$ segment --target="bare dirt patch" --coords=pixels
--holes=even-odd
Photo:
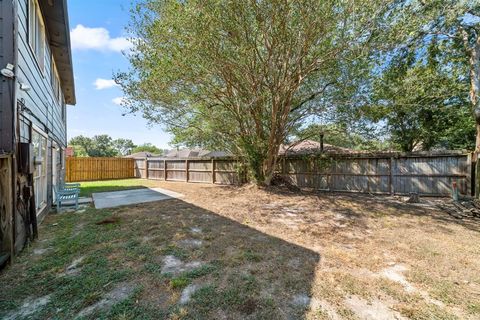
[[[66,269],[64,275],[77,275],[80,273],[81,269],[81,265],[85,257],[83,256],[81,256],[72,261],[72,262]]]
[[[162,273],[167,274],[178,274],[182,272],[189,271],[190,271],[201,266],[202,266],[202,262],[198,261],[186,262],[182,261],[178,258],[174,256],[169,255],[164,258],[163,261]]]
[[[371,302],[356,296],[351,296],[346,299],[345,303],[355,314],[359,319],[364,320],[402,320],[407,318],[402,316],[397,312],[390,309],[385,303],[378,299],[373,299]]]
[[[105,310],[111,308],[115,304],[121,301],[126,299],[133,293],[135,286],[132,284],[123,284],[123,283],[116,286],[109,292],[99,301],[89,306],[82,310],[78,313],[77,318],[86,317],[97,311]]]
[[[4,319],[9,320],[22,319],[27,318],[38,311],[46,305],[50,300],[52,296],[49,295],[38,298],[30,298],[23,302],[23,303],[18,310],[14,311],[7,315]]]
[[[480,270],[480,249],[470,244],[480,241],[480,223],[455,219],[434,205],[438,200],[428,199],[419,204],[407,204],[395,197],[322,193],[299,192],[260,189],[254,186],[236,187],[222,187],[176,183],[159,183],[164,187],[186,194],[184,200],[256,229],[269,236],[273,236],[291,242],[320,254],[322,258],[316,270],[310,293],[312,301],[324,301],[330,304],[330,311],[337,312],[348,318],[351,310],[345,303],[345,298],[358,290],[361,298],[379,297],[379,301],[395,308],[395,312],[405,317],[418,318],[426,317],[474,319],[480,316],[480,306],[471,287],[480,285],[480,276],[472,270]],[[299,268],[297,260],[286,262],[292,267]],[[307,317],[315,317],[314,308],[310,307],[311,311]],[[345,279],[339,274],[349,274]]]

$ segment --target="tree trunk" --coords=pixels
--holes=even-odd
[[[271,138],[272,143],[268,146],[268,151],[265,162],[264,161],[264,166],[263,170],[265,179],[264,182],[265,185],[270,185],[272,180],[274,176],[278,158],[278,151],[279,153],[281,139],[277,136],[275,136],[272,140]]]
[[[480,193],[480,163],[479,159],[480,151],[480,107],[479,103],[480,89],[480,36],[476,39],[474,47],[470,49],[470,56],[469,60],[470,68],[470,99],[472,107],[476,122],[476,142],[475,153],[476,157],[475,192],[475,197],[479,199]]]

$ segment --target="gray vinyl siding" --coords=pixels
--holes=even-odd
[[[13,150],[13,120],[14,116],[13,111],[13,90],[14,80],[1,76],[0,79],[0,154],[7,153],[11,153]],[[14,52],[13,29],[14,20],[13,19],[13,6],[11,0],[0,0],[0,69],[4,68],[9,63],[14,64]]]
[[[6,0],[0,0],[0,68],[2,68],[6,65],[4,49],[5,44],[4,43],[4,34],[5,30],[4,23],[4,1]],[[3,86],[4,81],[3,80],[1,84],[0,82],[0,100],[1,102],[3,98],[4,84]],[[3,106],[0,108],[0,112],[2,112]]]
[[[50,76],[51,72],[50,55],[50,51],[48,47],[45,56],[44,70],[42,72],[36,57],[29,44],[28,35],[28,0],[17,0],[18,24],[18,65],[17,70],[18,80],[27,83],[32,89],[26,92],[21,90],[17,90],[17,100],[24,100],[25,105],[34,114],[30,118],[31,121],[44,130],[48,132],[50,138],[56,141],[62,147],[66,147],[66,128],[65,119],[62,118],[62,110],[63,106],[59,104],[52,88]]]

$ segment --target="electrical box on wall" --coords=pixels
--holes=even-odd
[[[32,174],[34,171],[34,165],[33,144],[29,143],[19,143],[18,146],[17,162],[18,166],[18,171],[19,173],[28,174]]]

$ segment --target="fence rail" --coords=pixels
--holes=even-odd
[[[66,163],[66,181],[69,182],[88,181],[114,179],[135,178],[135,163],[134,159],[128,158],[117,158],[95,157],[68,157]]]

